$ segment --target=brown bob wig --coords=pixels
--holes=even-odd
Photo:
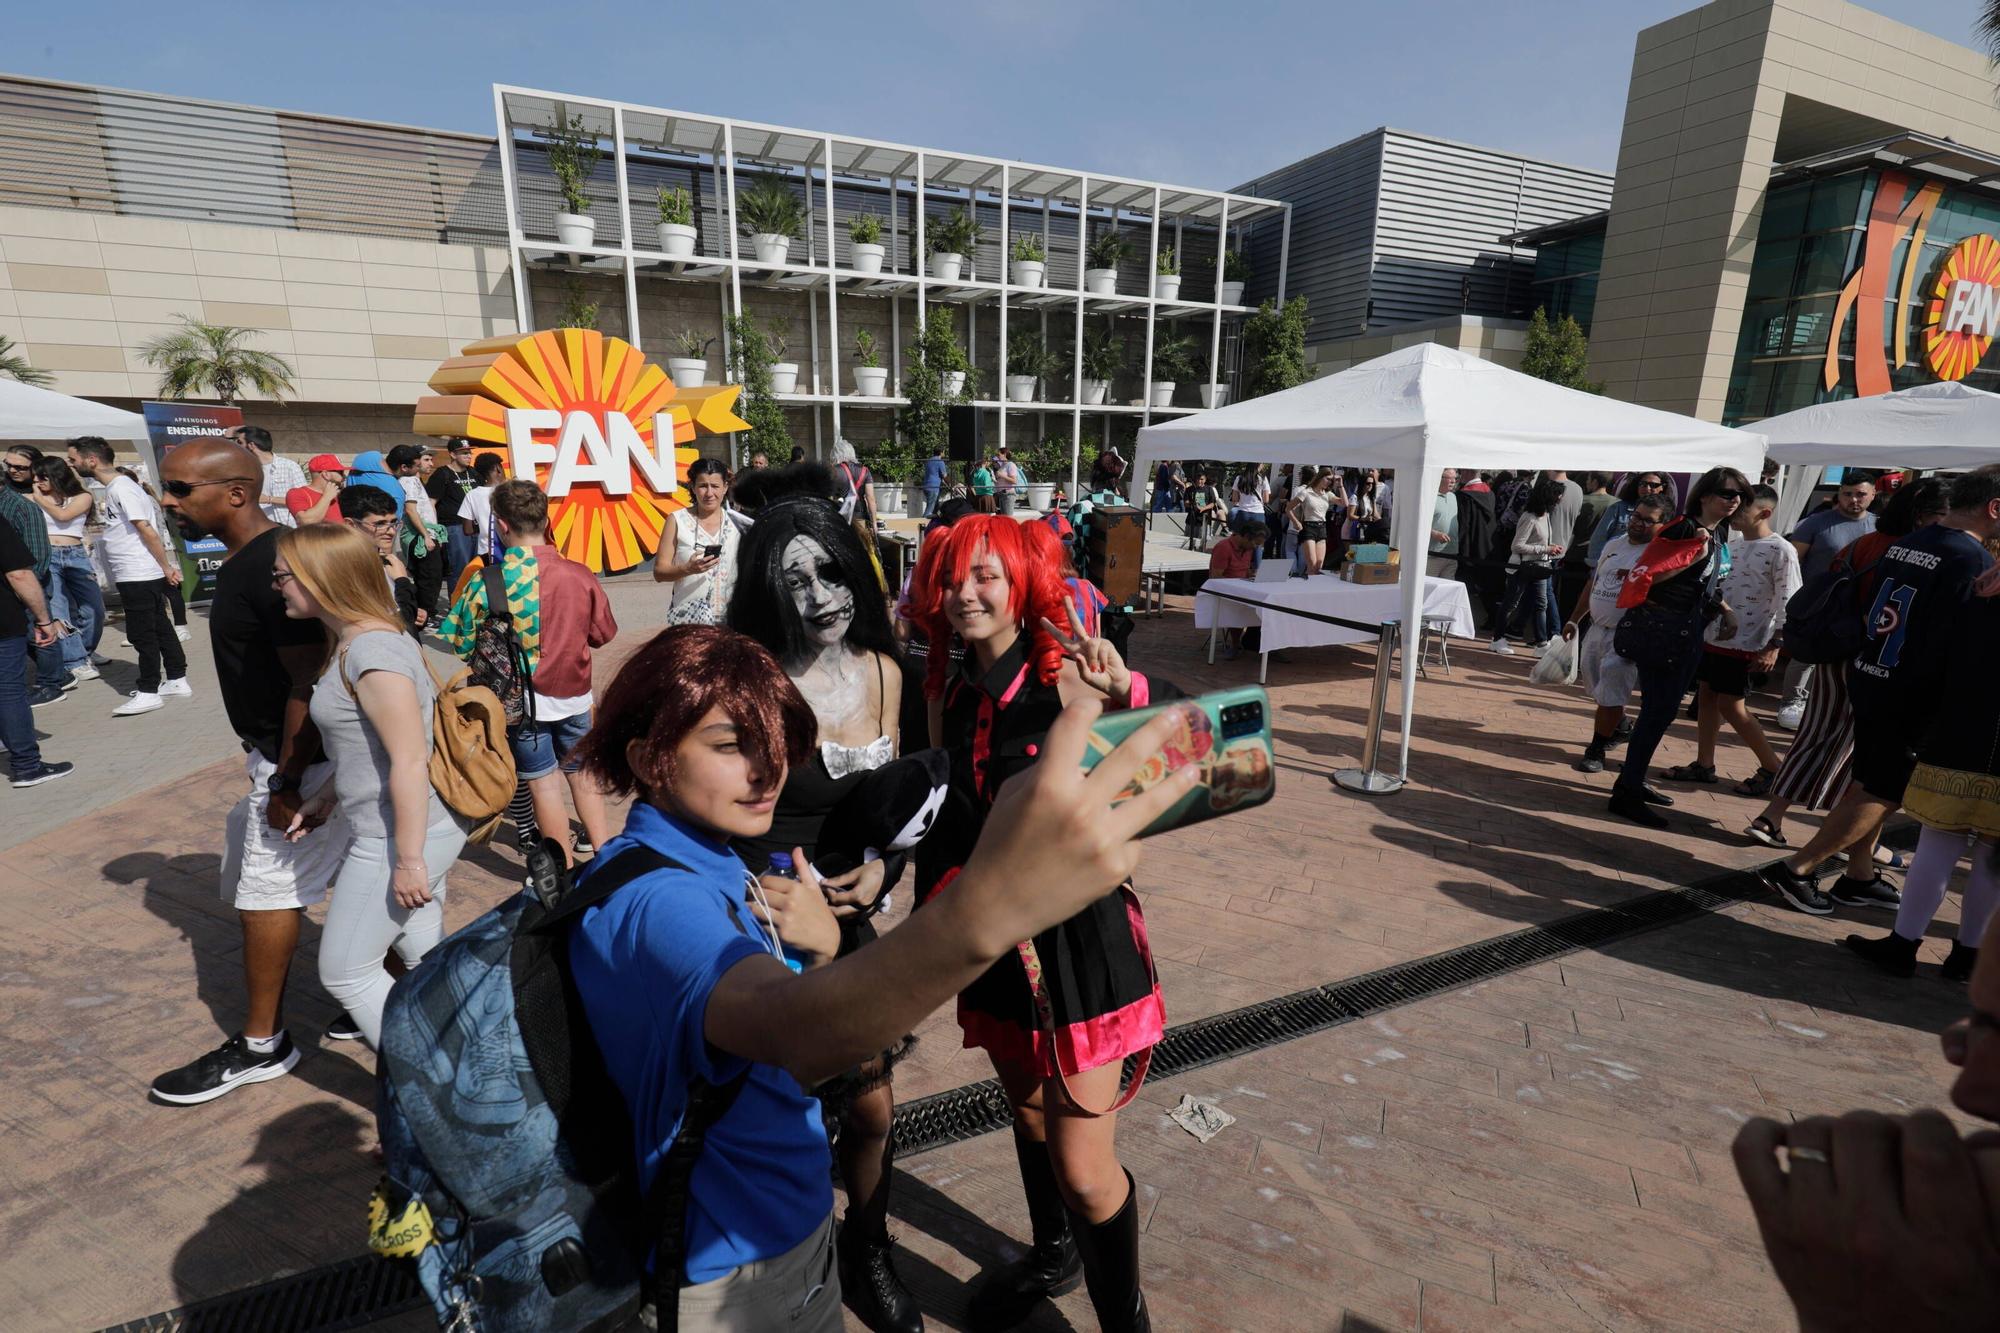
[[[766,775],[794,768],[811,753],[817,738],[817,722],[810,707],[776,661],[755,639],[719,626],[686,625],[667,628],[642,647],[622,666],[596,709],[593,726],[579,747],[581,766],[614,794],[648,798],[674,785],[676,749],[711,709],[719,707],[737,724],[739,744]]]

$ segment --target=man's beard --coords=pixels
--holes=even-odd
[[[183,538],[190,541],[207,539],[210,535],[207,530],[184,513],[176,512],[174,521]]]

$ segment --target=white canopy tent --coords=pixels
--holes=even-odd
[[[1879,395],[1815,404],[1758,422],[1754,428],[1769,440],[1769,458],[1787,466],[1777,517],[1778,531],[1791,531],[1827,466],[1966,470],[2000,460],[2000,395],[1971,388],[1958,382],[1937,382]]]
[[[1554,385],[1439,344],[1417,344],[1286,391],[1142,428],[1130,476],[1135,503],[1154,462],[1164,458],[1252,459],[1266,462],[1396,469],[1392,519],[1396,547],[1404,554],[1400,584],[1401,619],[1413,649],[1402,654],[1400,774],[1406,778],[1416,679],[1412,669],[1433,503],[1443,468],[1616,470],[1640,467],[1697,473],[1715,466],[1733,466],[1755,478],[1763,456],[1763,436]]]
[[[148,439],[145,421],[141,415],[7,379],[0,379],[0,440],[58,441],[82,435],[95,435],[103,438],[139,441]]]

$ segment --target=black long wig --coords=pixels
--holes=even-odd
[[[783,565],[784,552],[795,537],[810,537],[830,554],[836,576],[854,594],[854,614],[845,639],[851,647],[881,652],[897,663],[902,660],[874,566],[850,523],[826,496],[830,476],[824,466],[805,464],[759,472],[753,494],[758,503],[755,520],[740,544],[736,582],[725,614],[728,626],[755,639],[783,663],[798,661],[811,650],[811,642],[784,582]]]

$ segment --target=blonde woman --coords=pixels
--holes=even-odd
[[[290,618],[321,621],[327,635],[328,657],[311,699],[310,712],[335,771],[331,787],[301,810],[287,836],[298,837],[338,806],[354,830],[350,849],[332,886],[318,957],[321,983],[355,1021],[371,1048],[377,1045],[391,979],[382,966],[392,945],[406,966],[413,966],[442,938],[446,874],[465,844],[465,831],[431,788],[429,770],[435,685],[418,644],[405,633],[373,543],[346,525],[317,524],[286,531],[278,539],[273,575]]]

